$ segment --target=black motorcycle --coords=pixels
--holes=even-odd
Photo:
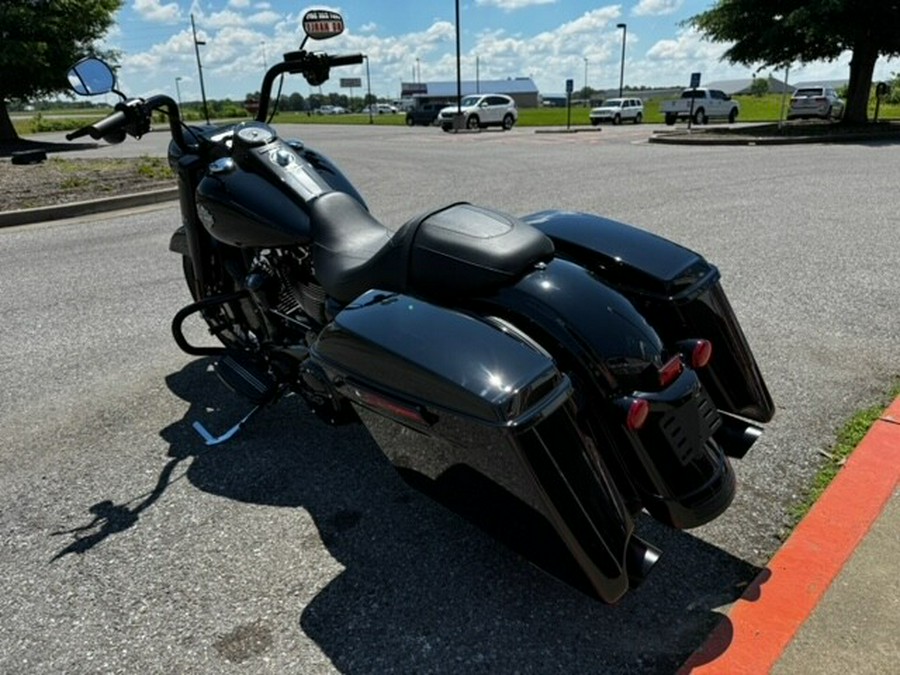
[[[552,210],[519,217],[467,203],[449,204],[415,217],[395,231],[371,216],[362,197],[332,162],[300,141],[282,139],[270,124],[272,85],[283,74],[302,74],[313,87],[327,81],[331,67],[361,63],[363,55],[335,56],[303,50],[308,38],[330,38],[344,30],[341,15],[315,10],[304,16],[305,41],[265,73],[256,120],[220,126],[183,124],[177,103],[166,95],[121,100],[108,117],[69,135],[117,142],[149,132],[153,111],[165,113],[172,138],[167,158],[177,175],[182,223],[172,237],[169,249],[180,255],[193,302],[174,315],[175,342],[190,355],[214,357],[219,378],[255,405],[250,414],[292,392],[301,395],[316,414],[332,425],[362,420],[403,475],[422,485],[458,485],[467,476],[474,495],[494,493],[514,502],[559,538],[590,592],[611,603],[644,578],[660,553],[634,535],[634,519],[641,510],[671,527],[689,528],[711,521],[729,506],[736,488],[729,457],[743,457],[774,413],[773,403],[714,267],[700,255],[650,233],[596,215]],[[97,59],[84,59],[68,73],[74,90],[84,96],[116,91],[113,70]],[[185,337],[184,321],[199,313],[222,347],[196,346]],[[220,437],[194,424],[210,445],[227,440],[248,420],[249,415]]]

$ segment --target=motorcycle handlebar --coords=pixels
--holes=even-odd
[[[361,54],[329,57],[329,66],[336,67],[348,65],[355,65],[363,62],[365,57]]]
[[[124,126],[127,122],[127,115],[122,111],[116,111],[110,115],[92,124],[77,130],[65,136],[67,140],[72,140],[87,135],[96,140],[98,140]]]

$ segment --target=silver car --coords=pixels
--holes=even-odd
[[[844,108],[844,102],[833,88],[821,86],[803,87],[794,92],[791,99],[787,120],[812,117],[826,119],[837,119],[842,116]]]

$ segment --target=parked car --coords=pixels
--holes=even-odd
[[[326,115],[331,115],[344,114],[348,112],[344,107],[340,106],[332,105],[324,105],[319,108],[316,111],[317,114]]]
[[[393,114],[397,113],[397,108],[393,105],[381,103],[376,103],[365,107],[362,112],[368,114],[370,111],[374,114]]]
[[[592,108],[589,114],[591,124],[596,126],[603,122],[611,122],[616,125],[624,121],[630,120],[637,125],[642,122],[644,109],[642,100],[634,98],[611,98],[603,101],[600,106]]]
[[[511,129],[518,120],[518,111],[514,100],[509,96],[498,94],[478,94],[465,96],[458,107],[455,103],[440,110],[438,121],[444,131],[452,131],[455,117],[461,111],[463,118],[462,127],[469,129],[481,129],[491,126],[498,126],[505,130]]]
[[[437,119],[440,112],[448,104],[444,103],[425,103],[411,110],[406,113],[406,124],[409,126],[421,125],[428,126],[434,124]]]
[[[678,119],[689,119],[693,114],[693,123],[698,124],[705,124],[711,119],[727,119],[729,123],[734,123],[739,113],[739,104],[722,90],[702,88],[691,88],[683,90],[679,99],[668,101],[663,101],[660,106],[660,111],[663,115],[667,125],[673,125]]]
[[[825,119],[837,119],[842,116],[845,104],[834,88],[820,86],[803,87],[796,90],[791,97],[789,110],[787,116],[787,120],[813,117]]]

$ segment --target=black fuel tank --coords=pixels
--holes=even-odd
[[[199,218],[211,235],[222,242],[239,247],[274,247],[307,244],[310,240],[310,221],[306,204],[322,194],[335,190],[347,193],[365,206],[362,198],[336,166],[325,157],[307,148],[299,141],[285,141],[279,138],[272,127],[257,122],[239,124],[219,134],[219,141],[230,145],[230,156],[221,157],[212,162],[195,192]]]

